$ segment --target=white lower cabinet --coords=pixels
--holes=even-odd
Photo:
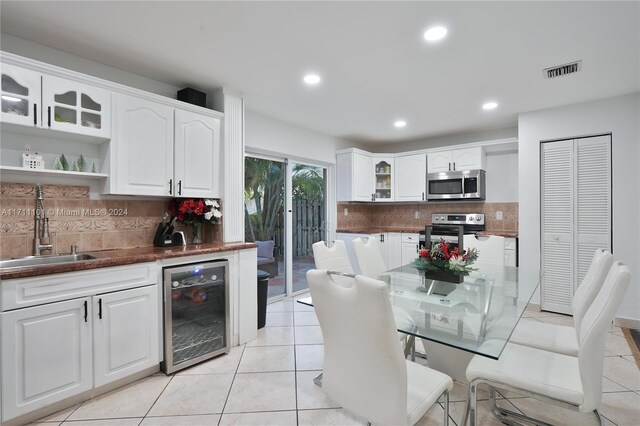
[[[2,332],[2,420],[5,421],[91,389],[93,385],[92,374],[91,308],[90,297],[72,300],[1,313]]]
[[[402,266],[402,233],[385,233],[384,236],[385,244],[384,244],[386,252],[386,266],[388,270],[396,268]]]
[[[517,266],[517,242],[516,238],[505,238],[505,266],[510,266],[514,267]]]
[[[14,309],[7,303],[0,314],[0,369],[2,374],[1,411],[4,422],[152,367],[158,365],[160,354],[159,340],[160,336],[158,288],[158,265],[149,263],[5,281],[0,288],[0,297],[10,303],[11,296],[23,292],[27,294],[48,288],[39,286],[39,282],[45,280],[60,290],[55,295],[58,299],[66,298],[70,299]],[[89,286],[93,282],[103,282],[101,286]],[[111,290],[120,287],[118,291]]]
[[[419,234],[407,233],[402,233],[402,265],[406,265],[411,263],[418,257],[419,239]]]
[[[158,291],[156,285],[139,288],[101,295],[93,296],[94,366],[94,386],[98,387],[122,378],[155,365],[159,363],[158,343],[159,339],[158,330]]]

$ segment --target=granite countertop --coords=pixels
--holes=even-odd
[[[147,247],[86,252],[96,257],[96,259],[81,261],[45,265],[4,268],[0,269],[0,280],[19,278],[68,272],[139,263],[150,262],[171,258],[191,256],[255,248],[255,243],[205,243],[197,245],[158,247]]]
[[[409,233],[417,233],[424,231],[424,227],[368,227],[366,228],[340,229],[335,232],[340,233],[370,234],[386,233],[389,232],[398,233],[402,232]],[[518,231],[488,230],[477,232],[477,235],[484,236],[488,236],[492,235],[505,237],[508,238],[518,238]]]

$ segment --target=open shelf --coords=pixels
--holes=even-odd
[[[21,173],[37,175],[48,176],[66,176],[83,178],[90,179],[98,179],[107,178],[109,175],[102,173],[81,172],[57,170],[45,169],[31,169],[20,167],[8,166],[0,165],[0,173]]]

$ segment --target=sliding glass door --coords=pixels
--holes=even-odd
[[[245,219],[245,242],[255,242],[258,246],[258,269],[270,274],[268,290],[268,299],[286,296],[287,292],[285,258],[285,247],[286,243],[285,228],[285,194],[286,162],[252,157],[245,157],[245,185],[244,189]]]
[[[306,272],[314,267],[312,244],[327,239],[328,232],[327,209],[327,169],[323,167],[266,156],[245,156],[245,241],[258,244],[258,269],[270,273],[268,299],[273,300],[308,290]]]
[[[290,164],[292,195],[291,199],[292,223],[292,292],[297,293],[309,288],[306,278],[306,272],[315,267],[312,249],[312,244],[316,242],[326,240],[327,232],[327,207],[326,203],[327,169],[323,167],[313,166],[297,163]]]

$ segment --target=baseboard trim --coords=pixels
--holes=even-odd
[[[640,329],[640,320],[636,319],[621,317],[616,317],[614,321],[614,323],[616,326],[635,329]]]

